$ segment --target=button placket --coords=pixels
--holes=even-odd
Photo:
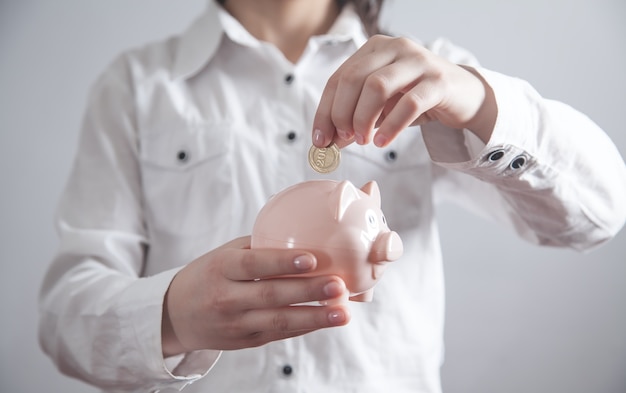
[[[275,157],[280,167],[280,178],[291,179],[294,174],[294,162],[302,161],[302,167],[297,169],[305,172],[308,168],[308,163],[301,158],[307,151],[306,135],[307,121],[306,107],[301,104],[305,93],[300,80],[300,72],[297,66],[284,64],[276,69],[278,73],[275,77],[277,86],[275,98],[277,102],[275,113],[278,118],[275,131],[274,138],[282,148],[277,156]],[[286,180],[285,187],[294,180]]]

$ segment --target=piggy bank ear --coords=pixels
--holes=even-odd
[[[332,192],[329,199],[330,206],[334,214],[335,220],[340,221],[348,208],[353,202],[361,198],[358,190],[350,181],[341,181]]]
[[[370,181],[361,187],[361,190],[372,197],[377,206],[380,207],[381,205],[381,199],[379,187],[375,181]]]

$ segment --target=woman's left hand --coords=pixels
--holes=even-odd
[[[372,139],[375,145],[381,147],[386,146],[405,128],[412,125],[421,125],[436,120],[449,127],[470,129],[484,141],[488,141],[494,126],[497,110],[492,90],[473,69],[453,64],[407,38],[397,38],[378,35],[372,37],[357,51],[340,66],[327,82],[316,113],[313,126],[313,144],[319,147],[327,146],[334,141],[340,148],[355,141],[359,144],[368,144]]]

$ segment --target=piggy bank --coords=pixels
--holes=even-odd
[[[380,192],[376,182],[370,181],[359,189],[348,181],[320,180],[311,180],[291,186],[272,196],[258,214],[251,234],[251,248],[291,248],[309,251],[315,255],[318,261],[317,269],[307,275],[336,274],[343,279],[353,301],[372,301],[374,286],[381,276],[386,266],[386,262],[398,259],[403,254],[403,246],[399,235],[389,229],[382,211]]]

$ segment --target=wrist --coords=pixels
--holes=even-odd
[[[486,144],[489,142],[495,126],[498,110],[494,92],[490,85],[485,80],[474,68],[466,66],[460,66],[472,74],[482,85],[484,96],[481,104],[474,116],[467,122],[464,128],[468,129]]]
[[[169,306],[169,295],[170,289],[168,288],[164,297],[163,304],[161,326],[161,343],[163,356],[164,358],[177,355],[186,352],[186,350],[176,336],[174,328],[170,317]]]

